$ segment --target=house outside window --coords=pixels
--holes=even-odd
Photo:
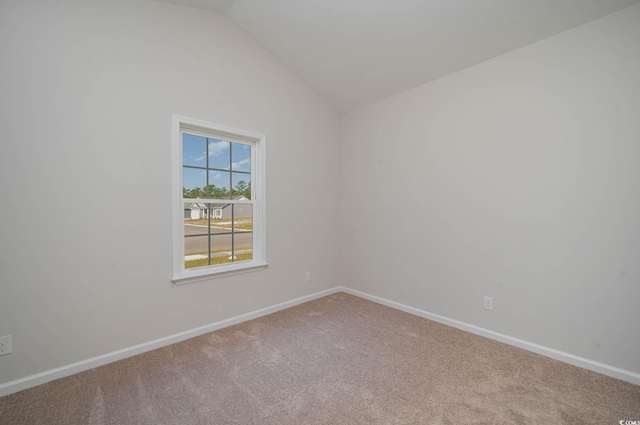
[[[265,251],[265,149],[266,137],[260,134],[180,116],[173,117],[174,186],[174,264],[173,281],[180,284],[238,273],[262,269],[267,265]]]

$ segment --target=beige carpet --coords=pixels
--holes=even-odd
[[[4,425],[41,424],[141,425],[176,424],[571,424],[618,424],[620,420],[640,420],[640,387],[569,365],[342,293],[338,293],[293,308],[1,398],[0,403],[0,423]]]

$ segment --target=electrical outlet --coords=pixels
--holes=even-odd
[[[6,336],[0,337],[0,356],[3,355],[9,354],[12,352],[11,339],[11,335]]]
[[[311,272],[306,272],[305,277],[305,282],[310,282],[311,280]]]
[[[484,309],[486,310],[493,311],[493,298],[491,297],[485,296],[484,299]]]

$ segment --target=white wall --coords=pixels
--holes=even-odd
[[[0,335],[13,335],[13,354],[0,357],[0,383],[6,382],[262,308],[338,285],[336,242],[338,167],[338,116],[290,72],[223,15],[146,0],[75,1],[11,0],[0,3],[0,131],[2,142],[0,164]],[[269,267],[263,271],[183,286],[171,284],[171,117],[173,113],[267,134],[268,253]],[[304,284],[304,271],[313,271],[313,282]],[[149,214],[141,221],[137,212],[141,205]]]
[[[342,281],[346,286],[473,325],[637,373],[640,366],[640,8],[636,6],[344,115],[342,122]],[[494,296],[494,312],[482,310],[483,295]]]

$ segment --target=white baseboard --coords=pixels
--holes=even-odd
[[[263,316],[319,298],[339,292],[344,292],[421,317],[511,345],[580,367],[635,384],[640,386],[640,374],[625,370],[515,338],[462,322],[352,289],[341,286],[333,288],[227,319],[155,340],[109,353],[5,383],[0,385],[0,397],[110,363],[204,334]]]
[[[415,308],[379,297],[345,287],[340,287],[341,291],[402,311],[459,329],[466,331],[501,342],[539,354],[576,366],[628,382],[636,385],[640,385],[640,374],[577,356],[499,333],[452,319]]]
[[[81,361],[5,383],[0,385],[0,397],[68,376],[113,362],[198,336],[279,311],[309,301],[341,291],[342,287],[336,287],[331,289],[322,291],[234,317],[151,341]]]

